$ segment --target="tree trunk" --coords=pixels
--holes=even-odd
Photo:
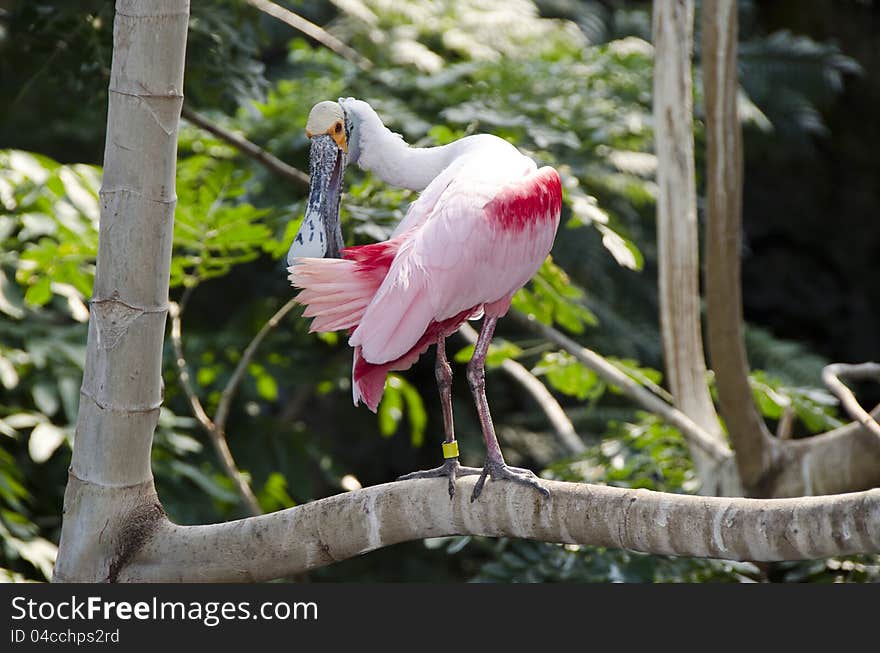
[[[749,368],[744,343],[740,272],[742,190],[743,177],[741,129],[737,112],[738,77],[737,72],[737,8],[735,0],[707,0],[703,6],[703,72],[707,130],[707,236],[706,255],[707,323],[709,355],[715,373],[720,405],[736,454],[737,465],[744,488],[749,496],[766,496],[767,488],[761,488],[762,478],[778,457],[776,444],[753,400],[748,375]]]
[[[72,461],[64,502],[64,517],[54,580],[110,581],[155,528],[164,515],[154,489],[149,454],[162,400],[161,367],[172,243],[178,122],[183,99],[183,76],[189,0],[117,0],[114,27],[114,43],[102,188],[98,257],[89,328],[87,354]]]
[[[714,438],[721,440],[721,429],[708,388],[701,329],[699,277],[699,239],[697,223],[692,107],[691,54],[693,43],[693,0],[661,0],[654,3],[653,32],[655,49],[654,78],[654,96],[655,148],[658,159],[658,177],[659,191],[657,211],[660,317],[665,365],[670,388],[677,407]],[[738,494],[739,488],[735,476],[731,477],[728,469],[720,468],[698,448],[691,447],[690,451],[705,493]]]

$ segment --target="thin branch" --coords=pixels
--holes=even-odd
[[[709,455],[718,464],[728,461],[732,453],[723,442],[713,437],[681,411],[675,408],[644,388],[597,353],[582,346],[555,329],[512,309],[508,315],[520,324],[541,335],[565,350],[606,381],[620,388],[623,394],[681,431],[686,439]]]
[[[880,552],[880,488],[851,494],[791,499],[754,499],[695,496],[543,480],[551,495],[548,500],[522,485],[490,481],[479,500],[472,502],[469,497],[476,477],[463,477],[453,500],[446,494],[446,479],[417,480],[385,484],[340,494],[267,515],[213,525],[179,526],[163,520],[116,576],[122,582],[169,581],[195,582],[264,581],[331,564],[386,546],[422,538],[468,534],[622,548],[654,554],[759,561],[816,559],[828,556]]]
[[[283,22],[353,63],[363,70],[369,70],[373,67],[371,62],[321,27],[297,14],[269,0],[246,0],[249,4],[270,16]]]
[[[789,405],[784,408],[776,429],[776,437],[780,440],[786,440],[791,439],[793,427],[796,416],[796,412],[792,406]]]
[[[191,123],[219,138],[262,165],[271,171],[286,179],[298,184],[308,187],[309,183],[309,175],[294,167],[289,165],[245,138],[228,131],[202,115],[184,106],[180,115]]]
[[[169,302],[169,316],[171,320],[171,338],[175,354],[175,362],[178,369],[178,376],[194,417],[206,431],[211,432],[215,431],[215,425],[206,412],[192,384],[182,345],[180,312],[182,307],[175,302]]]
[[[501,369],[513,379],[525,390],[529,393],[544,413],[553,428],[557,441],[566,453],[573,456],[581,454],[587,450],[566,413],[543,383],[517,361],[510,359],[506,359],[501,364]],[[458,330],[463,338],[472,345],[476,343],[478,336],[477,332],[466,323]]]
[[[219,430],[224,431],[232,400],[235,394],[246,369],[260,344],[269,332],[277,326],[280,322],[297,304],[296,299],[292,298],[273,314],[254,337],[245,349],[239,362],[222,392],[215,415],[214,422]]]
[[[823,381],[840,400],[852,418],[875,434],[880,436],[880,423],[860,405],[852,391],[840,379],[847,378],[857,380],[880,380],[880,364],[870,362],[860,364],[832,364],[825,367],[822,374]]]
[[[238,492],[249,512],[253,515],[261,515],[262,511],[256,498],[250,486],[238,468],[227,442],[224,431],[218,427],[216,423],[209,418],[194,389],[192,384],[182,346],[180,308],[177,304],[172,302],[169,308],[169,313],[171,320],[171,338],[180,380],[194,416],[208,436],[218,458],[225,473],[234,483]]]

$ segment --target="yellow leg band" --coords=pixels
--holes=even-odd
[[[458,446],[457,441],[446,443],[445,441],[442,445],[443,457],[446,459],[457,458],[459,455],[459,450]]]

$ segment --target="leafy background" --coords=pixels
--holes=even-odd
[[[551,258],[514,303],[615,361],[639,379],[663,384],[657,318],[654,157],[652,153],[650,3],[553,0],[445,0],[441,2],[362,0],[283,4],[327,28],[373,64],[368,72],[240,2],[193,3],[186,76],[186,104],[293,165],[307,170],[306,113],[315,102],[347,95],[366,99],[411,143],[431,146],[484,130],[509,139],[538,161],[559,168],[565,183],[564,221]],[[740,68],[746,151],[744,296],[755,398],[772,427],[787,409],[796,414],[795,437],[833,427],[843,420],[835,400],[821,387],[819,373],[825,361],[877,359],[880,287],[868,272],[877,259],[878,165],[869,144],[880,142],[877,120],[880,9],[870,0],[798,2],[740,2]],[[11,580],[43,580],[51,575],[79,395],[97,239],[98,203],[112,37],[112,2],[69,2],[0,2],[0,96],[0,187],[0,575]],[[436,465],[441,422],[430,357],[390,380],[377,417],[350,404],[350,351],[336,334],[311,335],[296,309],[270,332],[247,369],[227,425],[228,443],[266,512]],[[291,298],[282,260],[302,215],[305,188],[282,179],[185,121],[180,134],[171,299],[183,304],[183,343],[196,391],[211,415],[245,348],[269,317]],[[584,454],[567,458],[541,413],[507,376],[489,372],[490,401],[508,459],[554,478],[681,492],[700,489],[680,434],[632,405],[566,353],[502,320],[491,363],[513,356],[550,387],[588,446]],[[597,548],[458,536],[403,544],[310,573],[310,580],[670,582],[860,581],[880,579],[880,558],[869,556],[769,565],[652,556]],[[240,517],[246,512],[189,408],[169,343],[165,359],[165,401],[155,439],[153,465],[158,491],[172,520],[195,523]],[[414,197],[353,168],[347,178],[341,216],[349,245],[385,238]],[[479,428],[465,383],[454,383],[455,422],[465,464],[482,464]],[[449,343],[459,380],[471,350],[455,336]],[[698,102],[695,130],[700,168],[703,140]]]

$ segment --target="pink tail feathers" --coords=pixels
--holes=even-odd
[[[341,330],[353,331],[359,324],[385,278],[404,235],[388,241],[342,250],[343,259],[298,258],[288,270],[291,284],[302,289],[297,296],[297,302],[307,305],[304,316],[313,318],[309,332],[323,332]],[[465,320],[476,317],[482,312],[482,304],[465,310],[441,322],[431,321],[412,347],[396,359],[381,363],[371,363],[363,358],[360,346],[354,347],[352,378],[352,391],[355,405],[362,401],[375,413],[381,399],[388,372],[408,369],[440,337],[444,337],[458,329]]]
[[[288,268],[290,284],[303,290],[297,295],[297,302],[307,306],[302,316],[313,318],[309,332],[324,332],[356,329],[386,275],[401,241],[397,239],[343,250],[341,259],[325,258],[299,258]],[[375,413],[384,390],[385,379],[389,369],[406,369],[396,366],[400,361],[382,365],[372,365],[360,356],[360,346],[354,349],[353,380],[353,398],[356,406],[361,400]],[[416,355],[406,367],[413,363]]]
[[[303,289],[297,296],[297,302],[307,306],[302,316],[313,318],[309,332],[325,332],[349,329],[357,326],[366,308],[376,291],[376,284],[356,273],[357,264],[354,260],[327,258],[299,258],[294,265],[289,268],[289,279],[293,286]]]

